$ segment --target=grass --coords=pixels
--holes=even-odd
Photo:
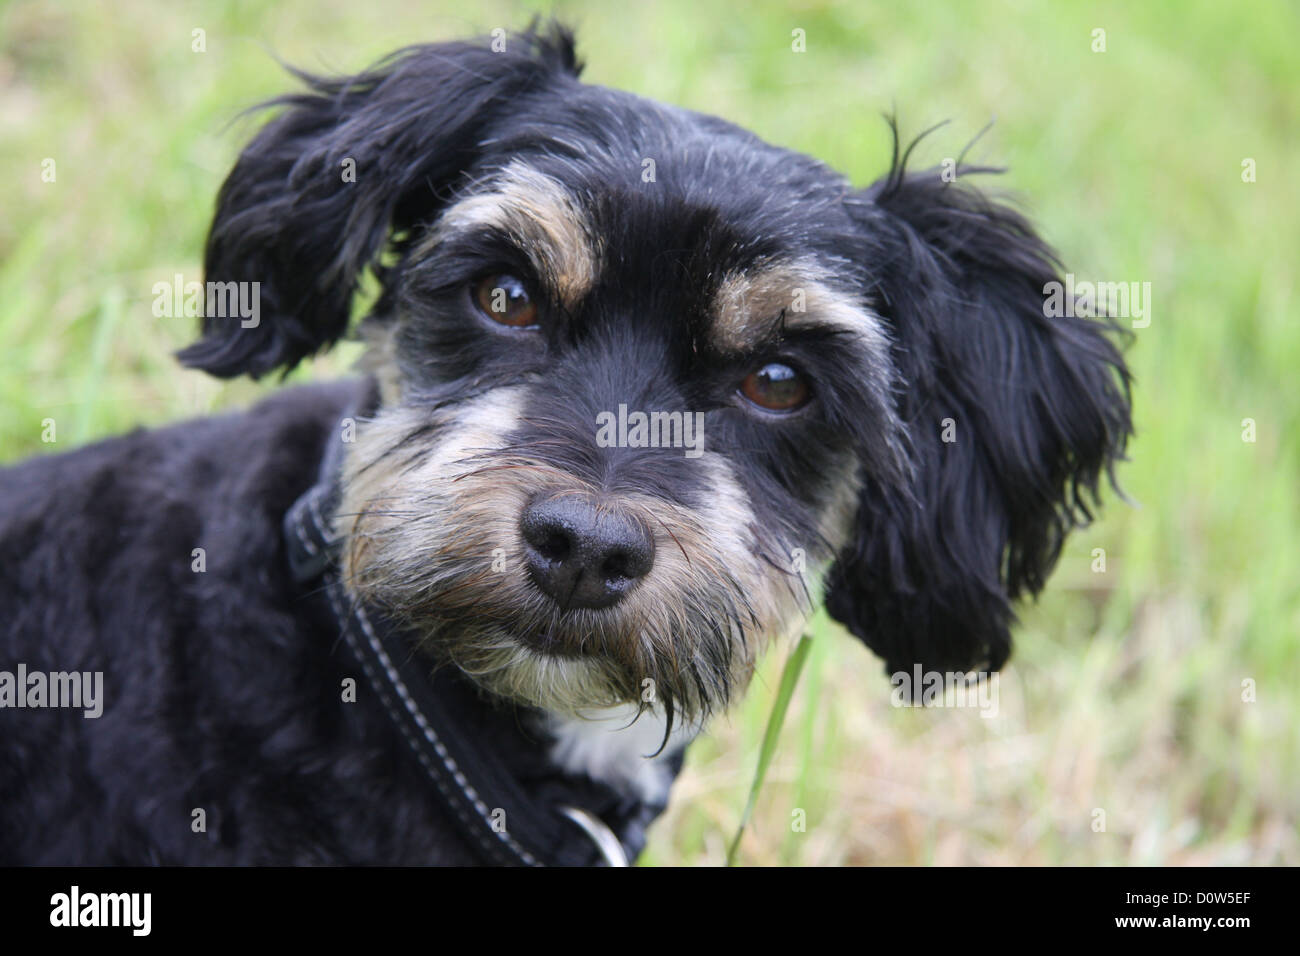
[[[578,23],[590,80],[720,114],[773,141],[815,154],[865,184],[884,169],[889,146],[881,111],[896,110],[906,131],[953,120],[921,149],[926,163],[954,155],[991,118],[998,120],[969,158],[1009,165],[1005,179],[1081,278],[1152,282],[1152,323],[1134,336],[1137,438],[1120,476],[1133,505],[1112,498],[1102,520],[1072,539],[1045,596],[1023,610],[1016,655],[1001,679],[1000,711],[894,709],[879,662],[825,618],[813,621],[811,654],[738,856],[741,864],[951,864],[1300,863],[1300,700],[1299,369],[1297,180],[1300,12],[1283,0],[1255,2],[1247,13],[1216,2],[1073,5],[756,3],[736,8],[698,0],[626,6],[559,4],[553,9]],[[309,67],[356,69],[402,44],[521,25],[535,5],[443,2],[158,3],[5,3],[0,16],[0,461],[56,451],[124,430],[247,403],[273,385],[215,382],[177,368],[169,354],[192,335],[192,321],[151,316],[152,283],[196,274],[215,189],[253,125],[239,110],[287,86],[270,53]],[[646,864],[720,864],[741,817],[785,650],[770,654],[750,695],[692,750],[671,808],[652,830]],[[356,355],[355,345],[302,367],[295,381],[341,374]],[[806,30],[807,53],[790,52],[792,29]],[[192,29],[206,30],[206,53],[191,52]],[[1257,182],[1242,182],[1244,158],[1256,160]],[[1091,571],[1093,548],[1107,554],[1105,574]],[[1106,30],[1106,52],[1091,51],[1093,29]],[[43,159],[55,160],[56,181],[41,181]],[[1255,421],[1256,441],[1243,441],[1243,419]],[[1244,680],[1254,681],[1255,701],[1242,701]]]
[[[751,819],[765,780],[767,771],[778,747],[790,701],[796,688],[811,647],[811,638],[803,634],[796,643],[785,664],[764,732],[753,781],[737,830],[728,848],[727,866],[734,865],[745,830]],[[805,832],[807,819],[800,819],[801,809],[795,809],[791,815],[800,822],[792,826],[791,832]]]

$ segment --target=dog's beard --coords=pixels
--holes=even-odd
[[[492,694],[568,715],[628,702],[696,722],[720,708],[748,683],[757,655],[767,641],[800,626],[811,604],[805,581],[773,543],[764,543],[745,496],[724,464],[705,455],[713,506],[707,514],[648,495],[620,495],[620,505],[638,515],[655,534],[655,565],[648,575],[613,608],[563,610],[529,580],[517,520],[526,503],[538,493],[596,492],[569,473],[537,460],[526,446],[512,447],[506,437],[518,423],[520,390],[502,388],[451,408],[388,408],[360,428],[345,471],[339,529],[345,537],[344,576],[353,595],[415,630],[435,659],[452,662]]]

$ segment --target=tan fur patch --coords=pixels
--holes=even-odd
[[[592,288],[600,266],[602,246],[571,193],[558,181],[517,162],[506,167],[490,191],[472,195],[451,205],[416,255],[426,254],[450,234],[485,227],[504,230],[525,253],[539,276],[566,307],[573,308]]]
[[[788,329],[815,322],[843,328],[862,341],[872,356],[887,356],[888,341],[879,318],[855,298],[830,288],[823,268],[813,263],[799,262],[772,264],[754,271],[729,275],[722,283],[714,303],[713,339],[722,351],[744,352],[753,349],[768,337],[782,320]]]

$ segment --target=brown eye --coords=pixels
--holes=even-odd
[[[479,281],[472,290],[475,303],[482,313],[499,324],[517,328],[531,327],[537,324],[537,307],[531,299],[523,282],[515,276],[507,274],[490,275]]]
[[[801,375],[789,366],[779,363],[769,363],[745,378],[741,383],[740,392],[748,400],[762,408],[774,411],[790,411],[805,404],[809,395],[808,385]]]

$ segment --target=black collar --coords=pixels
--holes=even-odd
[[[336,560],[339,546],[330,521],[336,513],[343,444],[336,438],[329,442],[319,481],[296,501],[283,519],[286,545],[293,576],[302,584],[319,582],[333,609],[343,638],[362,668],[367,681],[426,772],[440,798],[485,863],[503,865],[619,865],[635,859],[645,844],[645,828],[663,810],[590,779],[565,773],[548,760],[544,741],[528,736],[529,714],[512,707],[489,704],[452,665],[434,669],[428,659],[414,652],[410,635],[375,612],[356,603],[342,587]]]

